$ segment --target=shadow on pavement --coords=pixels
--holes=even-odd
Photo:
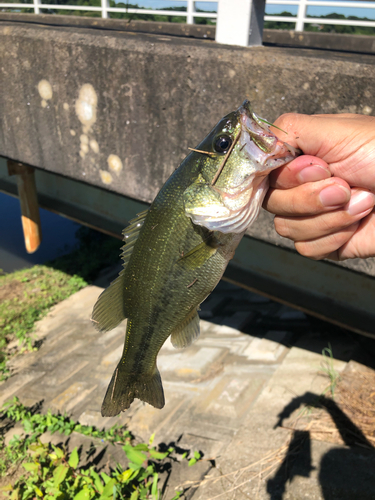
[[[294,398],[283,410],[279,415],[279,419],[275,427],[282,426],[285,419],[289,418],[292,413],[302,405],[318,406],[325,409],[332,418],[341,437],[348,448],[340,447],[330,449],[320,460],[318,477],[323,499],[328,500],[352,500],[353,498],[374,499],[374,474],[375,448],[362,432],[345,414],[333,400],[306,391],[304,395]],[[309,478],[315,468],[313,464],[310,432],[306,430],[293,430],[288,450],[283,461],[274,476],[267,481],[267,490],[270,500],[282,500],[288,484],[297,476]],[[353,462],[355,466],[353,471]]]

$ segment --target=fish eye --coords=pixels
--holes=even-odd
[[[214,147],[215,151],[219,153],[226,153],[229,149],[230,148],[233,141],[232,141],[231,137],[230,137],[226,135],[221,135],[215,140]]]

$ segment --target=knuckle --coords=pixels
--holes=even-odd
[[[277,122],[277,124],[284,123],[293,123],[298,119],[300,115],[298,113],[294,113],[290,112],[292,113],[285,113],[280,116],[275,123]]]
[[[316,245],[311,242],[300,241],[295,243],[295,247],[298,253],[303,256],[309,258],[313,260],[318,260],[322,258],[321,254],[317,250]]]
[[[274,219],[274,223],[275,229],[278,234],[283,237],[290,238],[290,234],[291,234],[289,225],[287,219],[286,219],[282,217],[275,217]]]

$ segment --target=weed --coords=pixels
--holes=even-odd
[[[167,459],[176,460],[172,455],[176,450],[172,447],[162,452],[152,446],[154,437],[152,435],[149,442],[133,445],[130,432],[115,426],[108,430],[101,430],[75,422],[65,415],[56,415],[48,411],[46,415],[35,413],[21,404],[15,397],[12,402],[5,404],[2,409],[2,419],[6,418],[14,423],[21,422],[25,433],[25,437],[13,436],[7,447],[2,442],[0,460],[0,470],[3,476],[13,467],[22,465],[26,472],[12,485],[7,485],[0,490],[12,500],[25,500],[37,498],[71,499],[78,500],[94,499],[107,500],[113,499],[144,500],[148,499],[157,500],[161,499],[160,482],[161,464]],[[75,448],[69,454],[64,447],[41,443],[40,436],[46,431],[69,435],[74,431],[89,436],[99,438],[104,442],[114,443],[122,446],[127,463],[127,468],[118,465],[108,473],[96,471],[94,466],[81,466],[79,449]],[[195,452],[188,465],[192,465],[200,459],[200,454]],[[177,491],[173,500],[177,500],[184,491]]]
[[[328,347],[324,348],[322,352],[323,360],[321,364],[321,371],[327,375],[330,379],[330,383],[328,387],[323,391],[322,396],[324,396],[329,390],[331,393],[332,399],[334,399],[336,386],[340,379],[340,375],[334,367],[333,362],[334,359],[333,356],[331,344],[329,342]]]

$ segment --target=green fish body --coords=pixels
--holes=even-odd
[[[101,331],[109,331],[127,317],[127,328],[123,353],[107,390],[102,407],[102,416],[114,416],[128,408],[136,397],[158,408],[164,407],[164,397],[161,379],[156,364],[157,355],[169,335],[173,345],[179,348],[189,346],[199,335],[198,307],[217,285],[247,228],[256,217],[268,186],[267,175],[271,170],[288,162],[298,154],[293,148],[278,141],[261,119],[252,112],[249,104],[246,100],[239,109],[223,118],[197,148],[191,152],[164,185],[148,210],[138,215],[124,231],[123,269],[118,277],[100,296],[94,307],[92,319]]]

